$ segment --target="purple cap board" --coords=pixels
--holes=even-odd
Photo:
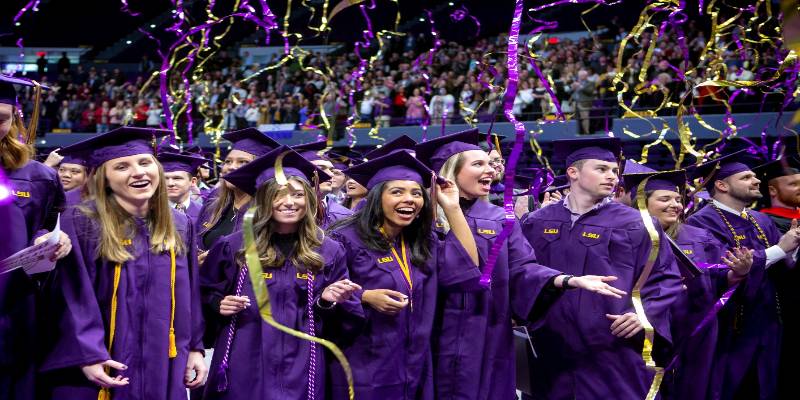
[[[118,158],[142,154],[154,154],[154,145],[157,139],[170,134],[170,131],[157,129],[126,127],[128,126],[115,129],[108,132],[96,135],[90,138],[66,147],[60,150],[61,154],[84,159],[90,169],[95,169],[107,161]]]
[[[588,138],[564,139],[554,141],[554,159],[559,161],[563,160],[566,168],[572,165],[577,161],[589,159],[611,162],[619,162],[621,157],[621,142],[619,138],[613,137],[586,137]]]
[[[416,182],[425,188],[429,187],[433,172],[424,164],[405,151],[398,151],[368,161],[345,170],[344,173],[369,190],[381,183],[394,180],[407,180]]]
[[[291,146],[291,149],[297,152],[304,158],[309,161],[326,160],[319,153],[323,150],[327,148],[327,141],[322,140],[324,141],[320,141]]]
[[[193,176],[201,165],[206,163],[210,160],[197,156],[168,152],[158,153],[157,158],[162,165],[165,172],[186,172]]]
[[[253,155],[257,157],[267,153],[271,150],[280,146],[280,143],[271,138],[264,133],[254,128],[246,128],[241,130],[233,131],[223,134],[222,137],[232,143],[232,150],[239,150]]]
[[[729,154],[721,156],[715,159],[687,169],[692,179],[702,178],[707,179],[706,185],[710,184],[717,180],[721,180],[741,172],[748,171],[759,164],[759,160],[753,156],[745,149]]]
[[[664,190],[674,191],[680,193],[686,185],[686,172],[683,170],[672,170],[670,171],[656,171],[625,175],[624,187],[626,191],[631,193],[631,197],[634,198],[639,184],[644,180],[649,178],[645,186],[645,191]]]
[[[397,151],[404,150],[413,152],[417,143],[413,139],[406,135],[401,135],[373,150],[365,154],[364,157],[369,160],[383,156]]]
[[[8,104],[14,106],[17,104],[17,93],[14,85],[29,87],[33,87],[37,84],[31,80],[24,78],[16,77],[0,74],[0,104]],[[40,86],[44,90],[49,90],[49,88],[45,86]]]
[[[475,150],[483,150],[478,146],[479,134],[477,127],[468,130],[432,139],[426,142],[417,144],[415,149],[417,159],[421,161],[427,166],[438,173],[449,158],[461,152]]]
[[[298,153],[287,146],[283,145],[259,157],[253,161],[222,177],[224,179],[250,195],[254,195],[258,189],[276,176],[276,163],[283,154],[281,165],[286,178],[294,177],[310,183],[315,173],[324,181],[328,179],[328,175],[304,158]]]

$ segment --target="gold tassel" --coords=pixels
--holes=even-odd
[[[171,293],[171,312],[169,334],[169,358],[175,358],[177,355],[176,339],[175,335],[174,324],[176,303],[175,294],[176,266],[176,261],[174,247],[170,247],[171,267],[170,273]]]
[[[112,291],[111,308],[109,327],[109,337],[108,350],[109,356],[111,356],[116,327],[116,318],[118,302],[118,291],[121,275],[121,269],[122,265],[121,263],[117,263],[114,268],[113,287]],[[98,400],[111,400],[111,393],[109,388],[102,388],[98,394]],[[110,369],[106,367],[104,372],[109,373]]]
[[[99,393],[98,396],[98,400],[111,400],[111,396],[110,389],[106,388],[101,388]]]
[[[34,85],[34,105],[30,120],[27,129],[26,144],[31,145],[34,143],[36,135],[38,125],[40,110],[40,100],[42,89],[39,83],[35,81],[31,81]]]

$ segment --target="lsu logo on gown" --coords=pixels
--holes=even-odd
[[[496,234],[496,231],[491,229],[483,229],[479,228],[478,230],[477,228],[477,233],[482,234],[492,234],[490,235]]]
[[[25,198],[29,198],[31,197],[31,193],[27,191],[20,191],[12,190],[11,192],[14,196],[19,197]]]
[[[296,278],[299,279],[304,280],[308,280],[308,274],[306,273],[298,273],[300,272],[296,273]]]
[[[128,246],[132,245],[132,239],[123,239],[121,242],[122,245],[124,246]]]
[[[693,250],[691,249],[686,249],[682,250],[684,254],[688,255],[692,255],[693,254]]]
[[[745,235],[735,235],[734,238],[736,240],[744,240],[746,239]]]
[[[266,280],[268,280],[273,278],[273,273],[269,272],[263,272],[262,274],[262,278]]]
[[[553,235],[560,233],[558,228],[545,228],[543,232],[544,234]]]
[[[581,236],[585,238],[595,239],[599,239],[601,235],[598,233],[596,233],[586,232],[585,231],[581,233]]]
[[[388,257],[383,257],[378,259],[377,262],[380,264],[391,262],[393,261],[393,258],[390,256],[386,256]]]

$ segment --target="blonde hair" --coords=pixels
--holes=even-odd
[[[0,138],[0,161],[3,167],[9,170],[16,170],[26,165],[31,159],[33,155],[33,150],[31,146],[18,140],[17,136],[26,136],[27,133],[23,123],[15,108],[12,108],[12,123],[8,133],[4,137]]]
[[[281,254],[271,242],[271,238],[274,231],[274,224],[272,218],[273,202],[279,195],[285,195],[287,188],[278,184],[276,180],[272,179],[257,189],[255,197],[256,211],[254,217],[254,230],[257,249],[262,265],[266,268],[279,268],[285,263],[285,255]],[[296,249],[291,259],[296,266],[315,273],[319,272],[324,267],[324,260],[317,250],[321,245],[324,238],[324,233],[318,226],[316,221],[318,201],[315,192],[306,181],[289,176],[290,181],[299,183],[304,188],[306,204],[306,213],[299,225]]]
[[[107,162],[96,168],[93,180],[89,183],[93,186],[95,211],[83,205],[79,206],[82,212],[97,221],[100,227],[101,240],[97,252],[102,259],[119,263],[130,261],[133,257],[125,246],[134,234],[133,218],[117,202],[108,184],[105,173]],[[163,169],[160,163],[156,162],[159,176],[159,184],[149,202],[149,211],[147,217],[150,236],[150,250],[154,253],[163,252],[173,247],[178,254],[185,252],[185,244],[175,228],[172,211],[169,206]]]
[[[457,182],[456,177],[463,165],[464,161],[463,151],[448,158],[439,171],[439,176],[452,182]],[[437,203],[437,225],[441,226],[445,233],[449,232],[450,226],[445,216],[444,210]],[[455,186],[455,190],[460,193],[460,191],[457,184]]]

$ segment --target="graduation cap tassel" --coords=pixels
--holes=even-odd
[[[327,219],[327,210],[325,202],[325,197],[323,196],[319,187],[320,181],[317,171],[314,171],[313,181],[315,193],[317,197],[318,201],[317,206],[317,221],[320,226],[324,225],[324,223]]]
[[[42,89],[41,85],[35,81],[31,81],[34,85],[34,105],[33,110],[30,121],[27,128],[26,144],[31,145],[34,143],[36,135],[38,125],[40,110],[40,100]]]
[[[436,176],[434,171],[431,175],[430,195],[433,214],[433,220],[435,224],[438,220],[438,204],[437,193],[438,189]]]
[[[175,293],[176,267],[176,259],[174,247],[173,245],[170,249],[170,256],[171,262],[170,275],[171,297],[171,312],[169,332],[169,358],[171,359],[177,357],[177,352],[175,332],[174,326],[176,302]]]

